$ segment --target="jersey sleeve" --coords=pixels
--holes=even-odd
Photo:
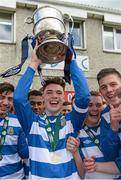
[[[25,134],[24,133],[22,129],[21,129],[19,134],[18,141],[18,152],[19,156],[23,159],[25,159],[29,158],[29,152],[27,143]]]
[[[72,59],[70,68],[71,76],[71,77],[73,84],[75,92],[75,98],[72,109],[71,116],[71,120],[75,131],[79,131],[81,129],[83,122],[86,117],[88,109],[88,105],[90,100],[90,94],[88,84],[85,76],[83,72],[78,66],[75,60],[73,60]]]
[[[26,135],[28,135],[32,125],[33,120],[37,119],[36,118],[36,115],[32,110],[31,106],[28,100],[28,94],[30,87],[31,86],[35,71],[30,67],[28,67],[26,71],[22,77],[20,79],[14,93],[13,97],[13,101],[16,114],[21,125]]]
[[[118,132],[116,131],[112,131],[112,129],[110,127],[110,123],[107,122],[103,116],[101,116],[101,125],[100,140],[100,146],[106,160],[107,161],[114,161],[115,159],[118,155],[119,150],[120,146],[120,140],[118,134]]]

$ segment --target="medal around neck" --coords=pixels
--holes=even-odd
[[[1,131],[0,142],[0,162],[3,158],[2,153],[2,149],[4,145],[7,133],[8,124],[9,120],[8,117],[5,117],[4,119],[2,133]]]
[[[53,152],[51,156],[51,160],[53,163],[57,163],[60,162],[61,158],[57,153]]]

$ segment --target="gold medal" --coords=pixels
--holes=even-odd
[[[60,158],[61,159],[59,155],[55,153],[53,153],[51,157],[52,162],[55,163],[56,163],[60,162]]]

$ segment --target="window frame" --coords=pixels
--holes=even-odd
[[[73,19],[75,23],[79,23],[80,25],[80,40],[82,41],[79,43],[83,45],[81,46],[74,46],[74,48],[78,50],[78,49],[81,50],[85,50],[86,48],[86,29],[85,31],[86,27],[85,22],[86,21],[82,20]],[[70,32],[69,31],[69,22],[66,22],[66,33]]]
[[[0,10],[1,15],[2,13],[5,14],[11,14],[11,23],[5,22],[0,22],[0,24],[11,24],[11,29],[12,35],[11,40],[4,40],[0,39],[0,44],[4,43],[5,44],[11,44],[16,42],[16,12],[11,11],[7,10],[9,11],[5,10],[7,11]]]
[[[121,49],[118,49],[117,46],[116,31],[117,30],[121,30],[121,28],[120,27],[110,26],[112,25],[103,24],[102,27],[103,43],[103,50],[107,52],[121,53]],[[113,29],[112,34],[113,32],[113,43],[114,49],[109,49],[105,48],[105,44],[104,31],[104,27],[108,27]]]

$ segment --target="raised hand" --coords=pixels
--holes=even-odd
[[[121,87],[119,87],[116,91],[114,95],[119,97],[120,99],[121,97]]]
[[[110,118],[111,126],[112,130],[117,131],[118,131],[119,127],[119,123],[121,120],[121,105],[119,105],[119,107],[114,108],[113,105],[110,104],[110,110],[109,115],[110,113]]]
[[[84,162],[83,160],[83,164],[85,171],[87,171],[89,173],[96,171],[95,170],[96,165],[95,162],[95,157],[91,156],[93,157],[85,157]]]
[[[66,146],[67,150],[71,152],[73,154],[77,152],[79,147],[80,142],[78,138],[70,137],[69,137],[67,141],[67,145]]]
[[[42,61],[38,58],[36,53],[40,45],[39,46],[37,41],[36,40],[36,45],[31,54],[29,65],[31,67],[35,69],[35,71],[38,67],[38,66],[42,64]]]

